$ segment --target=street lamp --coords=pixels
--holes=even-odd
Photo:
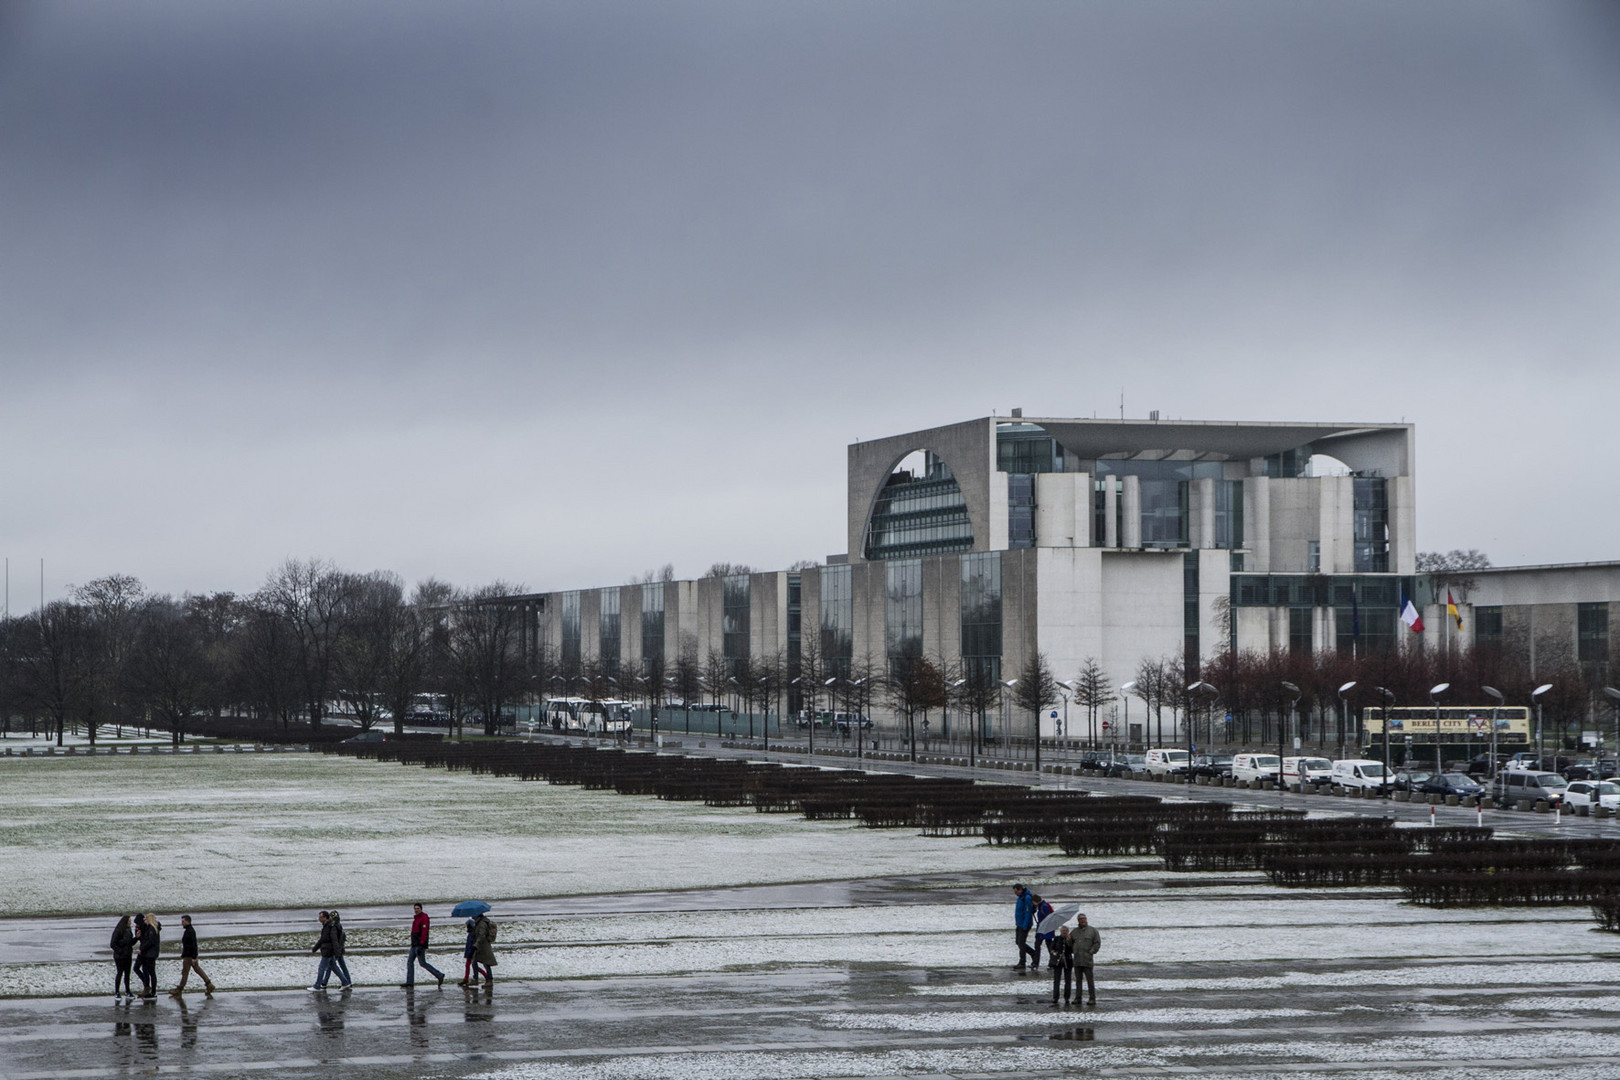
[[[853,681],[847,680],[851,694],[855,696],[856,703],[852,715],[851,722],[857,745],[857,754],[858,760],[863,760],[863,728],[864,718],[862,706],[864,700],[858,689],[869,679],[866,675]]]
[[[1494,779],[1497,769],[1498,762],[1497,729],[1497,717],[1499,709],[1505,701],[1505,695],[1496,688],[1489,686],[1482,686],[1481,690],[1494,701],[1491,714],[1491,736],[1489,777]]]
[[[1451,688],[1448,682],[1439,684],[1430,689],[1429,694],[1435,710],[1435,739],[1436,761],[1436,777],[1440,776],[1444,771],[1441,741],[1441,722],[1439,697]]]
[[[1339,756],[1341,760],[1345,757],[1345,736],[1348,729],[1348,707],[1346,694],[1357,686],[1357,681],[1350,681],[1339,687],[1338,694],[1341,699],[1341,720],[1339,734]]]
[[[1059,689],[1060,697],[1062,697],[1064,707],[1062,731],[1058,733],[1060,738],[1066,738],[1068,731],[1068,713],[1069,695],[1064,693],[1065,688],[1077,697],[1080,689],[1074,681],[1061,681],[1056,684]]]
[[[1615,712],[1616,736],[1617,773],[1620,773],[1620,689],[1604,685],[1603,691],[1614,703]],[[1600,753],[1599,760],[1599,775],[1601,780],[1602,758]]]
[[[1296,684],[1286,681],[1281,681],[1280,686],[1292,695],[1284,723],[1279,725],[1279,788],[1285,789],[1285,782],[1283,765],[1286,733],[1283,728],[1293,726],[1298,702],[1302,696],[1302,692]],[[1300,775],[1300,783],[1303,791],[1304,776]]]
[[[1011,739],[1008,733],[1008,695],[1002,695],[1003,721],[1003,737]],[[1019,680],[1016,678],[1009,680],[1000,680],[1001,684],[1009,691],[1016,685]]]
[[[1552,688],[1554,684],[1548,683],[1539,686],[1533,690],[1531,696],[1536,708],[1537,769],[1543,769],[1542,760],[1544,754],[1544,747],[1541,696]]]
[[[1129,729],[1128,717],[1129,711],[1129,699],[1131,694],[1135,691],[1138,684],[1134,679],[1125,683],[1120,686],[1120,690],[1124,705],[1124,717],[1123,722],[1128,732]]]
[[[948,711],[950,700],[958,694],[960,687],[966,684],[966,678],[956,680],[948,685],[945,705],[942,709],[942,736],[948,739],[952,739],[952,734],[949,725]]]
[[[1219,689],[1206,681],[1200,680],[1187,687],[1188,693],[1202,693],[1207,695],[1206,711],[1207,726],[1212,726],[1212,713],[1214,700],[1219,697]],[[1192,757],[1194,750],[1192,712],[1189,708],[1187,712],[1188,768],[1186,782],[1192,784]],[[1279,778],[1280,780],[1281,765],[1279,759]]]
[[[1384,703],[1382,710],[1384,773],[1381,785],[1381,797],[1387,797],[1391,766],[1390,733],[1390,711],[1396,696],[1393,692],[1383,687],[1375,687]]]

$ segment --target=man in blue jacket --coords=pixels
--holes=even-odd
[[[1040,957],[1038,949],[1029,946],[1028,937],[1034,924],[1035,900],[1032,894],[1021,884],[1014,884],[1013,889],[1017,898],[1015,909],[1015,939],[1019,952],[1019,957],[1015,970],[1022,972],[1026,970],[1026,960],[1032,960],[1035,968],[1039,969]]]

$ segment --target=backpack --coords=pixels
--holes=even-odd
[[[492,943],[497,939],[497,924],[492,920],[485,919],[488,926],[488,940]]]

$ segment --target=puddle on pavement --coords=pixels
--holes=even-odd
[[[1087,1026],[1078,1026],[1060,1032],[1049,1034],[1048,1039],[1056,1041],[1083,1041],[1088,1042],[1095,1041],[1095,1029]]]

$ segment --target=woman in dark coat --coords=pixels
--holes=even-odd
[[[156,993],[157,978],[156,967],[161,945],[161,924],[154,914],[148,913],[142,917],[139,935],[138,960],[135,967],[136,972],[143,980],[143,997],[154,997]]]
[[[115,965],[115,1001],[125,996],[134,997],[131,985],[131,975],[135,943],[135,935],[131,928],[131,917],[126,915],[121,917],[112,934],[110,944]]]

